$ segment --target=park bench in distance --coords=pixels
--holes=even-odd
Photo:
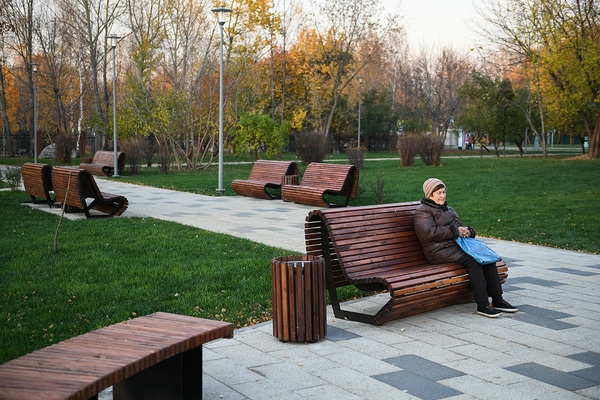
[[[52,170],[52,180],[56,201],[65,205],[65,212],[85,212],[86,218],[99,217],[119,216],[128,208],[128,200],[123,196],[102,192],[99,189],[93,176],[89,171],[82,169],[63,167],[54,167]],[[101,212],[103,214],[90,214],[91,209]]]
[[[160,312],[153,314],[129,320],[74,337],[28,354],[0,365],[0,399],[15,400],[28,399],[97,399],[98,393],[113,385],[113,399],[200,399],[202,395],[202,344],[221,338],[233,338],[234,326],[230,323]]]
[[[239,195],[264,199],[276,199],[280,198],[280,194],[272,190],[281,190],[282,182],[288,177],[297,177],[298,173],[298,168],[297,163],[293,162],[285,161],[257,160],[254,165],[247,180],[236,179],[232,181],[232,189]]]
[[[299,185],[282,185],[282,200],[288,202],[292,202],[323,207],[344,207],[348,205],[350,199],[356,196],[359,176],[359,172],[356,166],[313,162],[308,165]],[[333,203],[324,196],[343,196],[345,199],[343,203]]]
[[[110,151],[97,151],[94,156],[91,163],[81,163],[78,168],[84,169],[90,171],[94,175],[103,176],[107,176],[114,173],[114,152]],[[125,166],[125,153],[121,152],[117,152],[117,162],[119,173],[123,173],[122,172]]]
[[[305,225],[306,255],[323,256],[326,262],[327,278],[327,288],[335,317],[378,325],[389,321],[473,300],[466,269],[459,263],[432,265],[425,258],[421,244],[414,230],[413,221],[419,202],[403,203],[333,209],[314,210],[308,214]],[[387,290],[392,298],[375,314],[371,315],[340,309],[336,288],[352,284],[361,290],[370,291]],[[506,282],[508,269],[502,260],[496,264],[501,283]]]
[[[48,164],[34,163],[25,163],[22,165],[21,172],[26,193],[28,193],[35,204],[42,203],[47,203],[51,208],[55,200],[51,196],[50,192],[53,191],[53,187],[51,175],[52,170],[52,166]],[[39,201],[37,197],[43,198]]]

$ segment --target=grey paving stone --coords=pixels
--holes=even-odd
[[[505,368],[508,370],[549,384],[555,386],[562,388],[569,391],[574,391],[595,386],[597,386],[595,382],[567,373],[558,370],[534,363],[526,363]]]
[[[327,336],[326,334],[327,339],[334,342],[339,341],[348,340],[360,337],[360,336],[354,333],[341,329],[332,326],[328,326],[327,329]]]
[[[511,278],[503,285],[503,289],[508,286],[509,288],[515,285],[524,284],[531,284],[546,287],[562,286],[565,283],[562,283],[545,279],[532,277],[520,277],[518,278]]]
[[[383,360],[402,369],[413,373],[428,379],[435,381],[452,378],[464,375],[464,373],[445,366],[418,356],[411,354],[397,357],[387,358]]]
[[[461,392],[419,375],[413,373],[409,371],[399,371],[378,375],[372,377],[387,384],[424,400],[435,400],[455,396],[462,394]]]
[[[573,275],[582,276],[594,276],[599,274],[597,273],[583,270],[579,269],[565,268],[552,268],[551,270],[553,271],[560,272]]]
[[[554,319],[542,317],[538,315],[526,314],[515,315],[515,319],[534,325],[554,330],[558,330],[569,329],[576,327],[576,325],[571,324]]]
[[[600,353],[593,352],[589,351],[585,352],[570,355],[569,358],[582,362],[595,366],[600,366]]]

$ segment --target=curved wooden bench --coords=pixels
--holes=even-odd
[[[35,204],[42,203],[47,203],[51,208],[55,200],[51,196],[50,192],[53,191],[53,187],[51,175],[52,170],[52,166],[48,164],[34,163],[25,163],[22,165],[21,172],[26,193],[28,193]],[[37,197],[43,198],[39,201]]]
[[[0,365],[0,399],[20,400],[25,399],[67,399],[72,400],[97,399],[97,394],[113,385],[113,399],[198,399],[202,397],[202,344],[220,338],[233,338],[234,326],[230,323],[159,312],[99,329],[55,344]]]
[[[320,255],[325,258],[327,267],[327,286],[333,310],[336,317],[379,325],[392,320],[474,300],[466,270],[461,264],[446,264],[432,265],[426,260],[420,243],[414,230],[413,221],[419,202],[402,203],[337,209],[314,210],[307,215],[305,226],[306,250],[308,255]],[[387,290],[391,298],[378,312],[372,315],[342,310],[339,303],[336,288],[346,285],[353,285],[362,290]],[[501,261],[496,264],[501,283],[506,282],[508,270],[505,262]]]
[[[54,167],[52,171],[52,182],[57,201],[65,205],[65,212],[84,212],[87,218],[96,217],[120,216],[128,207],[128,200],[124,196],[116,195],[100,191],[94,178],[89,171],[81,169],[62,167]],[[92,209],[100,212],[104,214],[94,215],[90,214]]]
[[[232,189],[239,195],[264,199],[277,199],[281,197],[279,193],[275,193],[270,189],[280,190],[283,182],[287,176],[298,176],[298,168],[297,163],[284,161],[257,160],[254,165],[247,180],[236,179],[232,181]]]
[[[323,207],[344,207],[348,205],[350,199],[355,197],[357,191],[359,176],[359,170],[353,165],[349,165],[318,163],[313,162],[308,165],[299,185],[282,185],[282,200],[289,202],[293,202]],[[326,198],[326,196],[340,196],[345,198],[343,203],[336,204]]]
[[[79,168],[87,170],[91,172],[92,174],[100,176],[107,176],[114,173],[114,152],[110,151],[97,151],[94,156],[91,163],[80,163]],[[121,152],[117,152],[117,165],[120,173],[122,172],[125,166],[125,153]]]

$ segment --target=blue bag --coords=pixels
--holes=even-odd
[[[484,243],[476,239],[469,237],[466,238],[462,237],[457,237],[456,241],[463,251],[468,254],[475,259],[478,263],[483,264],[489,264],[494,263],[501,260],[501,257],[493,250]]]

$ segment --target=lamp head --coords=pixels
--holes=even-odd
[[[228,14],[232,12],[232,10],[223,6],[210,10],[213,12],[217,15],[219,23],[222,27],[226,21]]]
[[[111,39],[111,46],[113,49],[116,48],[119,37],[115,34],[111,34],[111,35],[106,37],[107,39]]]

